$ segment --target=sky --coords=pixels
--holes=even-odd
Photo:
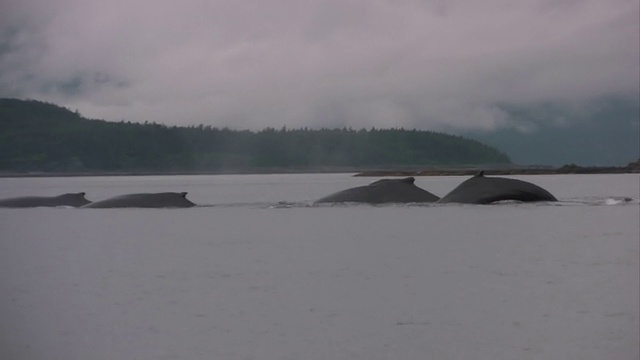
[[[307,0],[109,0],[3,0],[0,4],[0,96],[48,101],[78,111],[85,117],[117,121],[154,122],[172,125],[205,125],[243,129],[319,127],[385,128],[396,127],[427,129],[492,130],[514,128],[529,131],[508,109],[561,108],[563,113],[580,114],[593,108],[600,100],[614,98],[638,102],[640,75],[640,6],[638,0],[487,0],[483,1]],[[566,115],[550,121],[565,122]]]

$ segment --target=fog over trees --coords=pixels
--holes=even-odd
[[[294,171],[357,168],[497,164],[510,162],[508,155],[477,141],[436,132],[398,129],[307,129],[267,128],[257,132],[205,126],[171,127],[154,123],[111,122],[85,119],[79,113],[51,104],[30,100],[0,99],[0,171],[11,172],[43,171],[47,172],[140,171],[165,172],[195,171],[212,172],[289,170]]]

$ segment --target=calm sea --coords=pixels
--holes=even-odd
[[[187,197],[200,206],[188,209],[76,209],[68,208],[0,209],[0,359],[506,359],[637,359],[639,355],[639,296],[640,178],[637,174],[514,176],[542,186],[559,198],[560,203],[477,205],[312,206],[311,201],[334,192],[378,180],[342,174],[298,174],[288,175],[152,176],[124,177],[0,178],[0,198],[85,191],[90,201],[135,192],[188,191]],[[441,197],[467,177],[418,177],[415,184]]]

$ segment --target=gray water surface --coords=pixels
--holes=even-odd
[[[543,186],[559,198],[560,203],[479,205],[310,206],[313,200],[342,189],[371,183],[377,178],[358,178],[345,174],[300,174],[294,175],[158,176],[122,177],[30,178],[0,179],[0,198],[85,191],[90,201],[135,192],[187,191],[198,207],[186,209],[78,209],[66,208],[0,209],[0,359],[28,359],[636,359],[639,355],[639,205],[640,179],[638,175],[567,175],[515,177]],[[418,177],[415,184],[442,197],[467,177]]]

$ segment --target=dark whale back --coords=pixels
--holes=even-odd
[[[322,198],[316,201],[316,203],[336,203],[347,202],[377,204],[388,203],[436,202],[439,198],[435,195],[414,185],[415,178],[409,177],[402,179],[384,179],[376,181],[368,185],[347,189]]]
[[[91,202],[85,198],[85,192],[81,192],[79,193],[68,193],[57,196],[49,196],[51,197],[41,196],[17,197],[0,200],[0,207],[13,208],[46,207],[68,206],[75,207],[80,207]]]
[[[162,193],[145,193],[122,195],[99,201],[94,202],[82,207],[85,208],[186,208],[195,206],[195,204],[187,199],[186,198],[187,193],[185,192],[180,193],[172,192],[166,192]]]
[[[534,184],[522,180],[494,177],[485,177],[483,170],[473,177],[466,180],[448,194],[438,201],[440,203],[458,203],[481,204],[487,204],[499,201],[512,200],[525,202],[548,201],[558,201],[555,197],[546,190]]]

